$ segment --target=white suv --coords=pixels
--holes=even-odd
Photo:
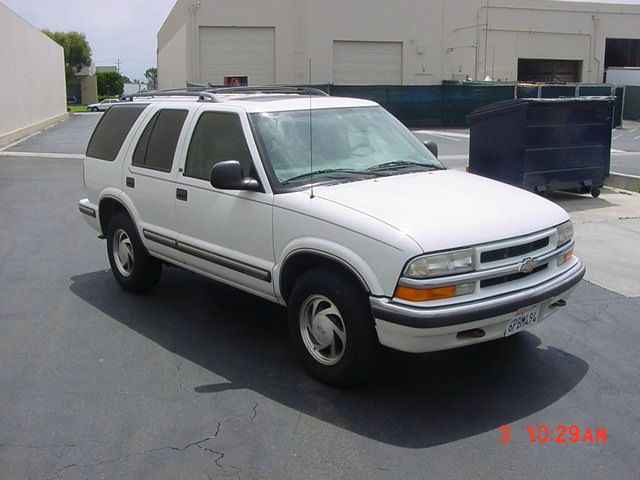
[[[543,198],[498,182],[443,167],[432,152],[378,104],[358,99],[327,97],[308,89],[244,89],[199,92],[150,92],[109,108],[95,129],[83,163],[87,197],[78,206],[89,225],[107,239],[107,252],[114,276],[123,288],[134,293],[149,290],[159,281],[163,263],[175,264],[288,307],[291,337],[310,371],[322,381],[336,385],[349,385],[366,378],[376,364],[380,345],[408,352],[423,352],[460,347],[510,335],[539,322],[563,304],[586,270],[573,253],[573,228],[566,211]]]

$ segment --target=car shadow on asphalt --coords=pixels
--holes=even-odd
[[[309,377],[294,353],[288,340],[285,308],[177,268],[165,268],[161,282],[152,294],[132,295],[120,290],[109,270],[75,275],[69,288],[76,295],[111,318],[177,355],[224,378],[227,382],[196,386],[194,392],[201,394],[237,389],[249,389],[285,406],[352,432],[384,443],[407,448],[421,448],[439,445],[495,430],[497,442],[499,427],[531,415],[552,404],[572,390],[585,375],[589,367],[584,360],[553,347],[541,347],[539,337],[527,332],[506,339],[456,350],[417,355],[385,351],[381,373],[366,385],[347,390],[328,387]]]

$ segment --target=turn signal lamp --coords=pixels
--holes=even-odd
[[[473,293],[475,290],[475,283],[468,283],[468,284],[444,286],[432,288],[426,288],[422,289],[399,285],[396,289],[394,295],[397,298],[413,302],[420,302],[445,299]]]

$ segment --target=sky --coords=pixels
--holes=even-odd
[[[115,65],[118,57],[121,61],[121,73],[132,79],[144,80],[144,72],[148,68],[156,65],[157,33],[176,0],[0,0],[6,5],[36,27],[65,31],[74,30],[85,33],[93,51],[93,61],[98,65]],[[600,0],[600,3],[631,3],[640,4],[640,0]]]
[[[68,31],[73,30],[85,33],[92,50],[92,57],[95,65],[116,65],[116,59],[121,58],[121,73],[132,79],[144,80],[144,73],[147,68],[156,66],[157,33],[176,0],[0,0],[5,5],[39,29],[46,28],[53,30]]]

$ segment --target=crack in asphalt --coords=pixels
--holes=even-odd
[[[597,312],[589,317],[581,326],[570,334],[568,339],[563,346],[561,350],[565,350],[573,341],[575,336],[583,332],[588,329],[591,323],[599,319],[600,315],[606,311],[612,305],[621,299],[615,298],[606,303],[606,305]]]
[[[244,415],[236,415],[225,420],[217,422],[216,428],[213,434],[195,442],[190,443],[182,447],[177,447],[171,446],[154,448],[136,452],[129,453],[125,455],[89,464],[73,463],[67,465],[55,471],[49,479],[56,478],[60,478],[61,473],[70,468],[80,467],[85,468],[91,468],[119,461],[125,462],[131,457],[144,455],[165,450],[170,450],[179,452],[183,452],[192,447],[196,447],[203,451],[218,456],[214,461],[216,466],[224,471],[224,466],[220,463],[225,454],[202,445],[202,444],[214,439],[220,434],[222,426],[223,425],[243,416]]]
[[[25,444],[0,444],[0,447],[17,448],[33,449],[54,448],[68,448],[84,446],[86,444],[105,444],[109,442],[103,441],[97,441],[90,441],[78,443],[70,443],[48,444],[39,444],[35,445]]]

